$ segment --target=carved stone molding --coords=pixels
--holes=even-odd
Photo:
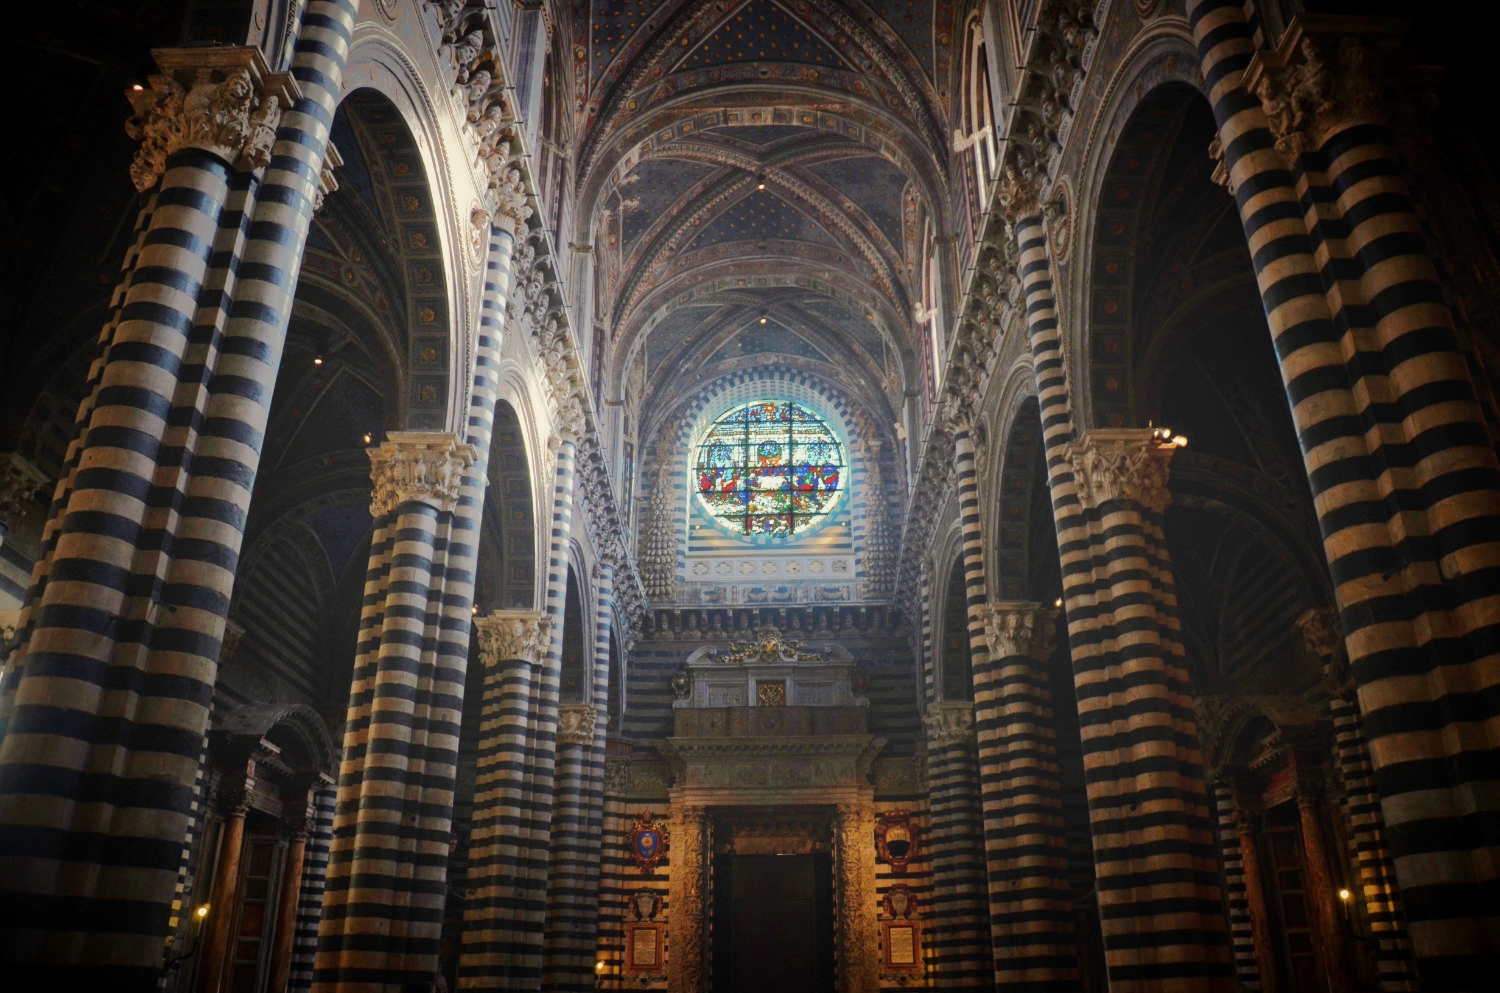
[[[1177,445],[1151,428],[1097,429],[1085,433],[1080,441],[1068,444],[1065,454],[1078,481],[1078,493],[1085,506],[1096,509],[1108,501],[1130,500],[1155,513],[1163,513],[1169,501],[1168,480],[1170,458]]]
[[[48,477],[18,453],[13,452],[0,455],[0,538],[8,530],[17,526],[27,507],[49,482]]]
[[[593,742],[599,722],[599,709],[589,704],[568,704],[560,706],[557,736],[558,744],[589,744]]]
[[[1398,41],[1406,29],[1403,21],[1380,18],[1302,15],[1292,20],[1275,51],[1257,51],[1244,76],[1245,89],[1258,98],[1274,136],[1276,147],[1291,164],[1303,153],[1320,148],[1333,133],[1354,124],[1389,122],[1387,105],[1394,102],[1385,98],[1379,49]]]
[[[931,703],[922,718],[929,746],[946,746],[975,739],[973,703],[956,701]]]
[[[456,506],[463,474],[474,463],[477,453],[473,446],[461,443],[455,434],[444,432],[400,432],[390,434],[380,447],[368,449],[373,487],[371,509],[373,517],[380,518],[393,512],[402,504],[415,501],[425,503],[441,511],[451,512]]]
[[[344,164],[342,156],[331,141],[327,145],[323,162],[320,171],[318,184],[314,194],[313,210],[316,214],[322,207],[327,196],[337,190],[339,186],[336,176],[336,170]]]
[[[1045,661],[1051,652],[1056,611],[1036,603],[1012,601],[997,601],[983,605],[985,632],[991,658],[995,660],[1019,656]]]
[[[206,150],[239,169],[258,169],[268,164],[282,114],[301,94],[290,73],[272,73],[257,47],[154,49],[153,55],[162,73],[148,76],[147,85],[136,84],[125,93],[135,113],[125,122],[128,135],[142,142],[129,170],[137,190],[144,191],[157,184],[164,171],[167,158],[181,149],[191,147]]]
[[[550,642],[551,618],[539,611],[523,610],[494,610],[476,617],[474,621],[480,643],[481,661],[485,666],[495,666],[507,661],[522,661],[535,665],[545,656]]]

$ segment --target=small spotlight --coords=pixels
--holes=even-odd
[[[479,608],[477,604],[471,605],[471,614],[477,616],[479,613]]]
[[[762,315],[759,319],[759,323],[763,325],[768,324],[768,316]]]
[[[596,965],[595,967],[596,973],[603,973],[606,967],[605,962],[601,961],[596,961]]]
[[[144,86],[139,83],[133,83],[130,88],[134,92],[140,92],[144,90]],[[206,909],[204,912],[206,913]]]
[[[319,354],[314,356],[313,363],[316,366],[321,366],[324,362],[323,355]]]
[[[758,190],[763,191],[767,188],[767,180],[765,174],[760,174],[756,177],[757,187]]]
[[[200,920],[206,918],[210,909],[210,904],[204,904],[197,907],[195,913]]]
[[[366,444],[370,444],[372,441],[372,435],[370,432],[366,432],[363,436],[363,442]]]
[[[1054,608],[1061,608],[1063,605],[1063,597],[1057,597],[1054,601]]]
[[[1184,435],[1177,435],[1173,437],[1172,442],[1175,446],[1180,448],[1187,447],[1188,443],[1188,438]]]
[[[1346,888],[1341,888],[1338,892],[1339,900],[1347,902],[1351,897],[1351,892]]]

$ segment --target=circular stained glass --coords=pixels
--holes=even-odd
[[[697,444],[694,468],[698,497],[709,514],[732,531],[746,537],[787,537],[804,532],[822,522],[835,506],[844,481],[845,461],[843,445],[823,420],[799,404],[785,401],[757,401],[732,409],[714,422]]]

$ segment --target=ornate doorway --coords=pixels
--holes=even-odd
[[[834,993],[834,957],[832,859],[827,852],[814,854],[716,855],[712,876],[714,918],[712,976],[714,993],[759,993],[771,989],[784,993]]]

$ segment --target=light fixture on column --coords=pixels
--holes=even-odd
[[[314,366],[321,366],[324,362],[324,357],[320,354],[315,354],[313,361]]]
[[[1059,597],[1055,598],[1054,603],[1054,608],[1061,608],[1063,605],[1063,599],[1060,595]]]
[[[764,191],[767,187],[767,179],[766,174],[762,173],[757,175],[756,180],[758,191]]]
[[[768,316],[763,312],[759,318],[759,322],[762,326],[768,323]]]
[[[367,445],[372,443],[372,435],[369,431],[363,434],[363,442]]]

